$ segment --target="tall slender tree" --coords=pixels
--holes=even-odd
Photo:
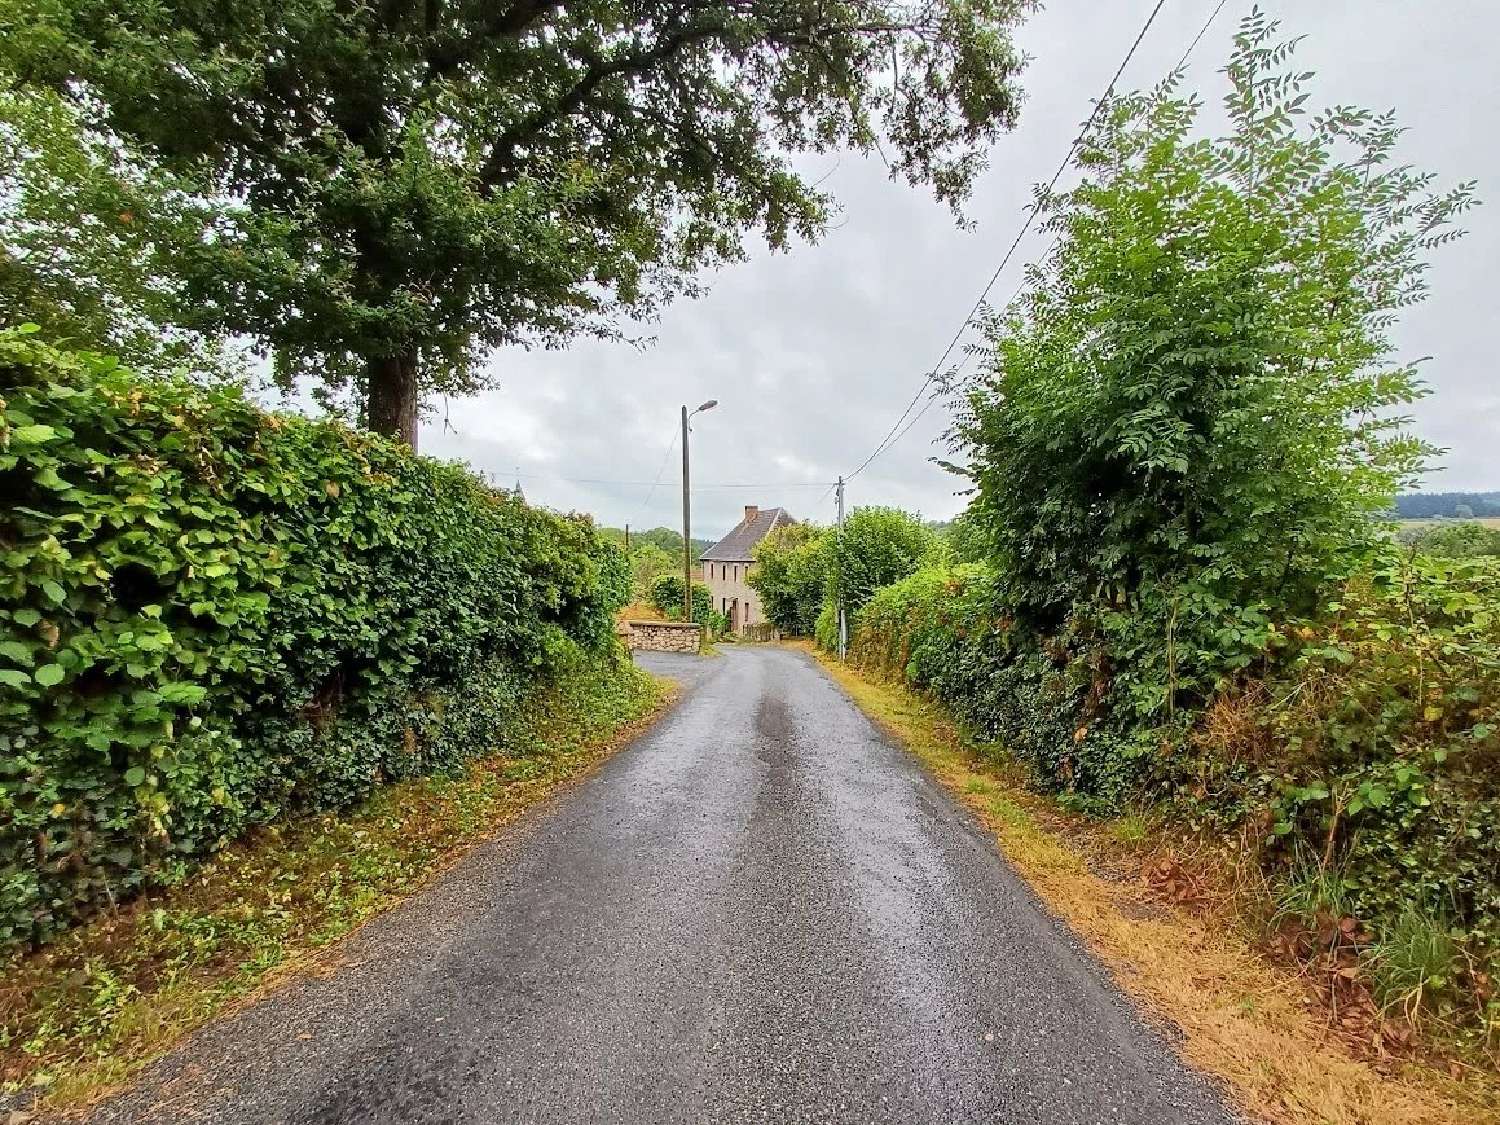
[[[611,334],[688,288],[700,269],[742,256],[745,235],[759,231],[773,248],[824,229],[831,203],[794,160],[797,153],[847,147],[884,154],[894,175],[958,206],[984,163],[987,144],[1016,121],[1020,56],[1009,33],[1034,0],[590,0],[570,4],[521,0],[2,0],[0,14],[10,66],[25,79],[103,102],[115,131],[216,200],[205,237],[181,265],[191,285],[184,313],[193,325],[254,335],[271,353],[283,382],[313,375],[324,388],[359,390],[369,426],[416,442],[419,401],[425,393],[469,393],[487,384],[486,349],[516,343],[554,346],[581,332]]]

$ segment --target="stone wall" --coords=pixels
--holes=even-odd
[[[670,651],[696,653],[700,651],[702,626],[696,623],[633,620],[625,623],[628,629],[627,643],[632,650],[657,651]]]

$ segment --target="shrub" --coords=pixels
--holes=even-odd
[[[677,574],[666,574],[658,577],[651,584],[650,593],[652,605],[669,620],[681,620],[683,615],[683,578]],[[695,582],[693,586],[693,620],[700,623],[706,623],[712,610],[712,594],[706,586]]]
[[[1138,740],[1106,706],[1110,670],[1028,633],[1005,602],[1004,582],[985,566],[927,569],[878,592],[857,617],[850,658],[866,669],[903,680],[941,700],[974,739],[1022,761],[1038,786],[1078,806],[1112,811],[1147,793],[1165,799],[1181,821],[1222,837],[1247,840],[1283,889],[1283,908],[1298,916],[1353,913],[1372,930],[1392,982],[1403,979],[1402,958],[1424,948],[1414,918],[1447,919],[1443,928],[1480,965],[1500,960],[1500,622],[1500,560],[1411,558],[1393,547],[1369,575],[1350,580],[1316,618],[1275,629],[1282,639],[1273,660],[1222,685],[1179,742]]]
[[[1429,450],[1405,430],[1402,408],[1425,393],[1413,367],[1397,362],[1390,330],[1401,310],[1424,297],[1425,256],[1458,233],[1451,223],[1475,201],[1467,184],[1447,191],[1392,159],[1400,130],[1389,117],[1346,107],[1303,113],[1308,78],[1293,66],[1295,42],[1277,43],[1275,24],[1255,13],[1243,23],[1229,65],[1228,132],[1208,141],[1198,135],[1200,102],[1166,86],[1115,100],[1080,149],[1080,186],[1042,199],[1060,240],[1024,298],[989,322],[988,370],[976,385],[957,424],[958,447],[977,489],[970,515],[1005,579],[1011,611],[1038,633],[1109,669],[1110,708],[1128,713],[1123,728],[1165,727],[1212,695],[1219,681],[1260,660],[1274,622],[1315,612],[1327,590],[1364,568],[1382,537],[1377,520]]]
[[[855,509],[841,527],[830,531],[829,558],[827,566],[826,598],[836,606],[842,603],[851,626],[854,617],[876,591],[913,573],[938,546],[939,538],[916,516],[895,508],[870,506]]]
[[[829,532],[802,522],[775,528],[753,548],[754,564],[746,581],[760,594],[765,618],[784,634],[795,636],[812,635],[824,599],[831,540]]]
[[[462,468],[415,457],[402,447],[340,425],[263,413],[232,389],[141,379],[103,356],[56,351],[23,330],[0,333],[0,489],[13,501],[0,517],[0,818],[0,943],[42,940],[86,913],[148,884],[178,880],[196,858],[290,808],[346,806],[387,780],[447,769],[489,747],[525,688],[578,649],[612,650],[612,616],[629,591],[624,558],[581,519],[555,517],[495,493]]]
[[[662,575],[672,573],[681,567],[680,552],[675,558],[652,542],[633,543],[630,552],[630,562],[632,582],[632,601],[645,602],[650,599],[652,584]]]

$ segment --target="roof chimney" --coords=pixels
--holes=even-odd
[[[748,523],[755,519],[759,514],[759,510],[758,506],[748,504],[744,506],[744,522]]]

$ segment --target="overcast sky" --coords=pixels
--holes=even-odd
[[[831,155],[812,164],[843,209],[823,241],[775,255],[755,246],[749,261],[714,274],[708,297],[676,304],[641,331],[656,341],[646,349],[583,340],[564,352],[505,350],[494,356],[499,389],[449,404],[448,427],[437,417],[421,433],[423,452],[462,459],[508,484],[518,471],[528,499],[553,508],[591,512],[604,524],[680,526],[680,453],[674,449],[654,490],[682,405],[717,397],[720,407],[696,420],[692,437],[694,534],[714,538],[736,523],[744,504],[787,507],[796,517],[828,522],[834,511],[825,484],[856,467],[890,428],[950,339],[1019,228],[1034,183],[1049,178],[1155,0],[1053,0],[1018,33],[1032,60],[1023,77],[1026,99],[1019,128],[999,141],[966,213],[975,226],[965,231],[929,195],[891,183],[879,162]],[[1467,216],[1468,238],[1436,252],[1428,302],[1407,315],[1396,337],[1404,357],[1433,356],[1425,371],[1434,394],[1417,407],[1418,432],[1450,450],[1426,488],[1500,489],[1493,456],[1500,434],[1500,396],[1493,378],[1496,291],[1500,284],[1500,156],[1493,142],[1500,106],[1494,59],[1500,4],[1480,0],[1282,0],[1263,4],[1290,33],[1307,35],[1297,59],[1317,74],[1312,101],[1395,108],[1407,129],[1403,157],[1451,182],[1476,177],[1490,203]],[[949,518],[963,508],[952,477],[927,460],[943,451],[946,410],[937,406],[849,487],[848,504],[896,504],[932,518]],[[1122,88],[1152,86],[1181,56],[1218,0],[1169,0],[1122,80]],[[1231,33],[1250,2],[1230,0],[1190,62],[1188,85],[1218,102]],[[1022,264],[1046,244],[1032,235],[993,291],[1002,300],[1019,284]]]

